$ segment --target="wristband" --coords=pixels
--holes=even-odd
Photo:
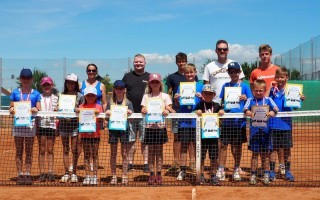
[[[275,109],[271,110],[276,114],[279,112]]]

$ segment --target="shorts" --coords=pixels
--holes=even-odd
[[[176,134],[178,131],[178,120],[180,119],[177,119],[173,118],[171,122],[171,127],[172,133]]]
[[[59,127],[58,125],[59,134],[64,137],[68,137],[71,136],[73,137],[78,135],[78,119],[76,118],[59,118]]]
[[[61,131],[59,131],[59,134],[63,137],[74,137],[78,136],[78,130],[75,130],[71,132]]]
[[[162,128],[156,129],[146,128],[145,131],[145,137],[143,143],[148,145],[151,144],[163,144],[167,142],[168,142],[167,130],[166,128]]]
[[[56,135],[56,129],[48,128],[43,128],[39,127],[37,134],[39,136],[44,136],[55,137]]]
[[[283,148],[288,149],[293,147],[292,132],[291,130],[272,130],[271,133],[272,141],[274,149],[278,149]]]
[[[134,120],[130,123],[129,121],[129,127],[133,130],[130,130],[131,133],[131,131],[135,134],[135,138],[136,136],[139,131],[139,139],[142,143],[144,141],[145,133],[144,128],[146,124],[145,123],[142,119],[132,119]]]
[[[217,160],[219,152],[218,141],[220,139],[202,139],[201,142],[201,161],[204,162],[204,159],[205,161],[207,150],[209,154],[209,159],[212,160]]]
[[[196,138],[196,128],[178,128],[178,132],[177,133],[178,137],[177,139],[178,141],[186,143],[191,142],[195,142]]]
[[[135,140],[135,136],[134,138],[130,137],[130,134],[129,133],[125,131],[115,130],[109,130],[109,139],[108,143],[111,144],[117,144],[120,138],[120,142],[123,143],[127,143],[136,141]]]
[[[100,142],[100,138],[81,138],[82,143],[83,142],[95,144],[93,143],[99,143]]]
[[[256,153],[267,152],[271,152],[273,149],[272,143],[271,134],[266,133],[263,131],[259,131],[259,132],[252,136],[250,136],[248,148],[251,151]]]
[[[226,127],[221,129],[220,140],[222,144],[227,145],[229,144],[234,145],[240,145],[247,142],[246,129],[245,127],[241,128],[238,129],[229,127]]]
[[[30,126],[15,126],[13,129],[12,135],[16,137],[35,137],[36,135],[36,133],[35,120],[33,119]]]

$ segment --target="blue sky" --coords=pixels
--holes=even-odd
[[[149,60],[161,59],[172,63],[175,54],[180,51],[184,52],[193,57],[206,58],[214,58],[215,42],[219,39],[226,39],[230,44],[230,56],[234,58],[242,58],[257,57],[257,47],[263,43],[270,44],[274,50],[274,55],[286,52],[320,34],[320,1],[316,0],[295,1],[289,0],[161,0],[117,0],[13,0],[2,0],[0,4],[0,58],[7,59],[44,59],[49,58],[58,59],[67,58],[83,60],[98,59],[125,59],[139,53],[145,54]]]

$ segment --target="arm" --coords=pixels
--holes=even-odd
[[[102,97],[101,101],[102,103],[102,107],[103,111],[106,110],[107,105],[107,101],[106,98],[107,100],[106,95],[106,88],[104,84],[102,83],[101,82],[100,88],[102,92]]]

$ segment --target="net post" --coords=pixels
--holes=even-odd
[[[201,167],[201,126],[200,117],[197,117],[196,120],[196,183],[200,183]]]

